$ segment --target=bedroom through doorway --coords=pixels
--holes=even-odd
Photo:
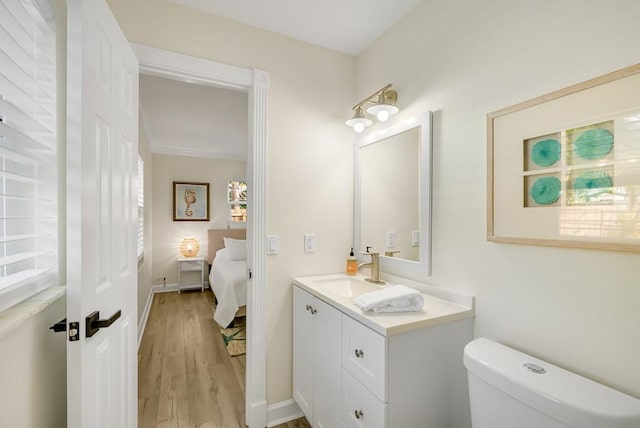
[[[190,426],[223,426],[245,426],[246,360],[247,238],[246,234],[248,178],[248,94],[244,91],[226,89],[147,74],[140,74],[140,135],[148,151],[144,164],[151,191],[145,198],[145,209],[149,214],[148,226],[151,231],[149,246],[151,257],[142,260],[140,278],[151,278],[152,300],[138,354],[138,370],[139,426],[156,426],[168,423]],[[198,221],[177,221],[165,210],[177,196],[170,191],[175,182],[208,184],[207,219]],[[180,242],[191,237],[198,243],[199,251],[192,260],[203,258],[202,271],[180,272]],[[200,286],[189,287],[189,283],[198,282],[198,274],[204,279],[204,292]]]

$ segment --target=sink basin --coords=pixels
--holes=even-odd
[[[341,278],[336,278],[317,280],[314,281],[314,285],[316,285],[318,289],[324,292],[346,298],[354,298],[366,293],[374,291],[378,291],[382,289],[382,287],[356,279],[347,277],[339,277]]]

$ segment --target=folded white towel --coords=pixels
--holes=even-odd
[[[416,290],[403,285],[395,285],[383,289],[379,291],[371,292],[363,294],[356,298],[354,302],[356,306],[364,311],[372,311],[378,313],[400,312],[419,311],[423,308],[424,300],[420,292]]]

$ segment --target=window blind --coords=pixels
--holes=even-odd
[[[58,265],[57,192],[56,82],[55,23],[51,6],[46,0],[0,0],[0,101],[0,312],[50,286],[57,284]]]
[[[138,208],[137,239],[137,250],[138,260],[142,259],[144,252],[144,162],[138,154],[138,171],[137,184],[138,198],[137,202]]]

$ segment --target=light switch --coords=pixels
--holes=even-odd
[[[268,235],[267,238],[267,255],[277,255],[279,250],[279,236],[277,235]]]
[[[305,234],[304,237],[304,249],[305,253],[312,253],[316,251],[316,239],[315,234]]]
[[[411,243],[412,247],[418,247],[420,244],[420,232],[418,231],[412,231],[411,234]]]
[[[386,247],[390,249],[392,249],[396,247],[396,232],[394,231],[390,231],[386,232]]]

